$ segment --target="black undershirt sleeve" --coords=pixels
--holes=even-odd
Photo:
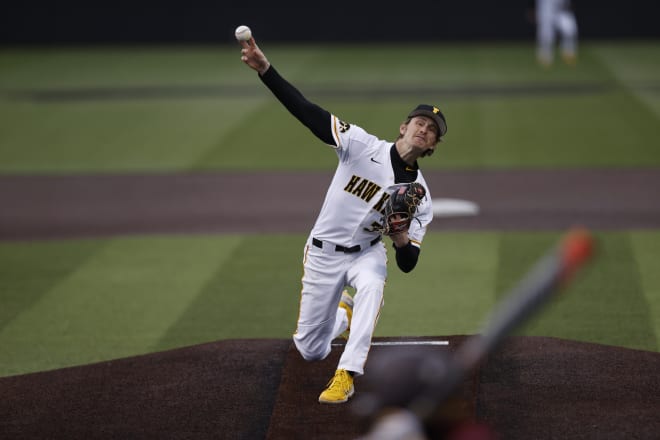
[[[419,258],[420,250],[418,247],[412,245],[410,241],[408,244],[398,249],[394,244],[393,246],[395,250],[396,254],[396,260],[397,264],[401,271],[405,273],[412,271],[415,267]]]
[[[408,166],[400,157],[394,144],[390,151],[391,160],[395,176],[395,183],[408,183],[416,181],[418,174],[418,168],[417,163],[412,167]],[[415,267],[418,261],[420,249],[409,242],[406,246],[399,248],[393,246],[395,250],[397,266],[405,273],[412,271]]]
[[[306,99],[300,91],[287,81],[277,72],[275,68],[271,65],[263,75],[259,75],[262,81],[285,107],[285,108],[314,134],[318,138],[327,145],[336,145],[335,141],[332,135],[330,120],[331,116],[328,111],[313,103]]]

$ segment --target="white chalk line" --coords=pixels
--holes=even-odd
[[[440,346],[448,346],[450,341],[442,340],[438,341],[382,341],[372,342],[370,346],[415,346],[419,345]],[[335,343],[331,346],[344,346],[344,343]]]

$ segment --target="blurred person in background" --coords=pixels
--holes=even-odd
[[[577,23],[570,0],[535,0],[535,15],[537,48],[536,53],[539,64],[546,67],[552,65],[554,61],[555,46],[558,42],[561,58],[567,65],[574,65],[577,61],[577,52],[578,34]]]

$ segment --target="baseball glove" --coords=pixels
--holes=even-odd
[[[417,182],[414,182],[398,187],[385,204],[384,211],[382,233],[385,235],[394,235],[408,230],[419,205],[426,194],[425,188]]]

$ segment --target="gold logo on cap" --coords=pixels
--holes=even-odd
[[[433,107],[433,113],[435,114],[439,113],[440,110],[436,107]]]

